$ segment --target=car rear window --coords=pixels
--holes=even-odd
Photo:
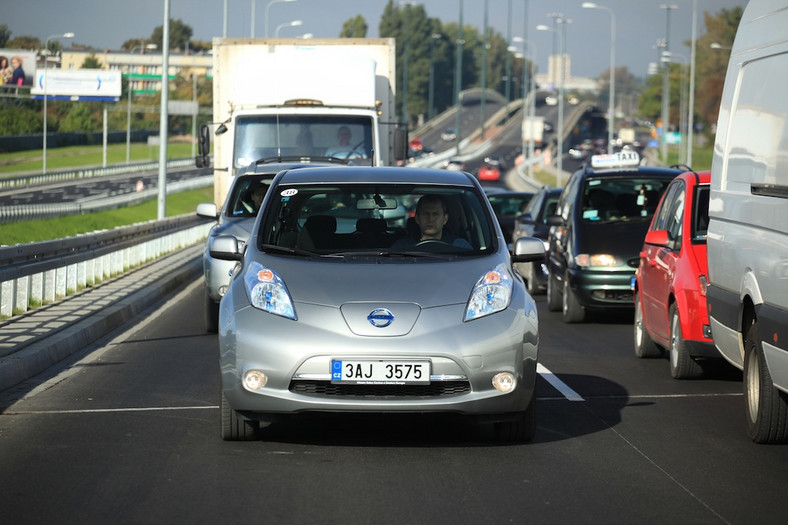
[[[634,176],[628,177],[591,178],[587,180],[581,193],[582,203],[582,219],[589,222],[604,221],[620,221],[650,219],[655,211],[661,196],[670,181],[667,177],[650,177]]]

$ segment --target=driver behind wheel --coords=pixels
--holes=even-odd
[[[452,234],[444,229],[449,217],[444,199],[438,195],[425,195],[419,199],[416,207],[414,219],[419,231],[415,235],[400,239],[392,245],[392,249],[410,248],[427,242],[439,242],[470,250],[472,247],[466,239]]]

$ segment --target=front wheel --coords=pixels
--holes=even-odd
[[[515,420],[498,422],[494,424],[495,440],[505,442],[531,442],[535,433],[535,426],[536,396],[535,392],[526,410],[519,414]]]
[[[230,405],[226,398],[224,391],[221,394],[220,419],[220,429],[222,439],[226,441],[248,441],[257,439],[259,435],[259,422],[255,421],[251,421],[241,418],[235,410]]]
[[[755,443],[774,443],[788,440],[788,402],[785,395],[774,386],[764,356],[757,323],[753,321],[746,333],[743,382],[748,429],[748,435]]]
[[[682,336],[681,323],[676,304],[672,304],[670,309],[671,329],[670,366],[671,376],[676,379],[686,379],[695,378],[701,376],[703,372],[701,367],[690,355],[685,341]]]
[[[566,323],[579,323],[585,321],[586,312],[584,307],[580,303],[576,295],[572,290],[570,286],[568,275],[566,275],[564,281],[562,306],[563,314],[563,318]]]
[[[211,299],[206,290],[204,300],[204,320],[206,332],[213,333],[218,333],[219,315],[220,304]]]
[[[560,285],[552,273],[550,273],[547,280],[547,292],[546,290],[548,310],[551,311],[560,311],[562,308],[562,300],[560,292]]]
[[[639,294],[636,293],[634,297],[635,306],[634,329],[634,339],[635,353],[638,358],[648,358],[661,356],[662,350],[654,342],[645,327],[643,319],[641,302]]]

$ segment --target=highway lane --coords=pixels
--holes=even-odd
[[[543,296],[537,296],[540,317],[542,374],[537,387],[539,401],[536,439],[532,444],[502,445],[490,441],[490,431],[453,418],[343,416],[303,417],[267,428],[262,442],[226,443],[219,439],[217,337],[203,333],[201,319],[202,283],[198,280],[160,309],[132,323],[128,332],[85,352],[82,361],[30,381],[0,397],[0,508],[9,523],[38,522],[195,523],[276,522],[299,523],[496,523],[507,522],[578,523],[770,523],[785,515],[781,499],[788,488],[786,446],[756,446],[745,437],[740,374],[726,365],[713,367],[709,378],[697,381],[671,380],[666,359],[637,360],[632,347],[632,316],[594,315],[588,324],[564,325],[559,313],[547,312]]]
[[[110,197],[158,187],[158,171],[153,171],[79,179],[51,184],[31,186],[0,192],[0,206],[6,206],[32,204],[45,204],[79,202]],[[173,182],[210,174],[210,170],[193,168],[170,168],[167,172],[167,182]]]

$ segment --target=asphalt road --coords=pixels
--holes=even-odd
[[[703,381],[671,380],[666,359],[640,360],[633,355],[632,317],[593,316],[588,324],[564,325],[558,313],[547,312],[543,296],[538,297],[541,336],[536,439],[532,444],[502,445],[491,441],[489,430],[455,418],[397,417],[303,417],[268,427],[261,442],[223,442],[219,437],[217,336],[202,332],[202,283],[199,279],[159,309],[130,324],[129,332],[86,351],[76,361],[0,395],[0,506],[4,523],[448,523],[777,523],[786,517],[782,498],[788,489],[788,447],[755,445],[746,438],[740,373],[720,362]]]

